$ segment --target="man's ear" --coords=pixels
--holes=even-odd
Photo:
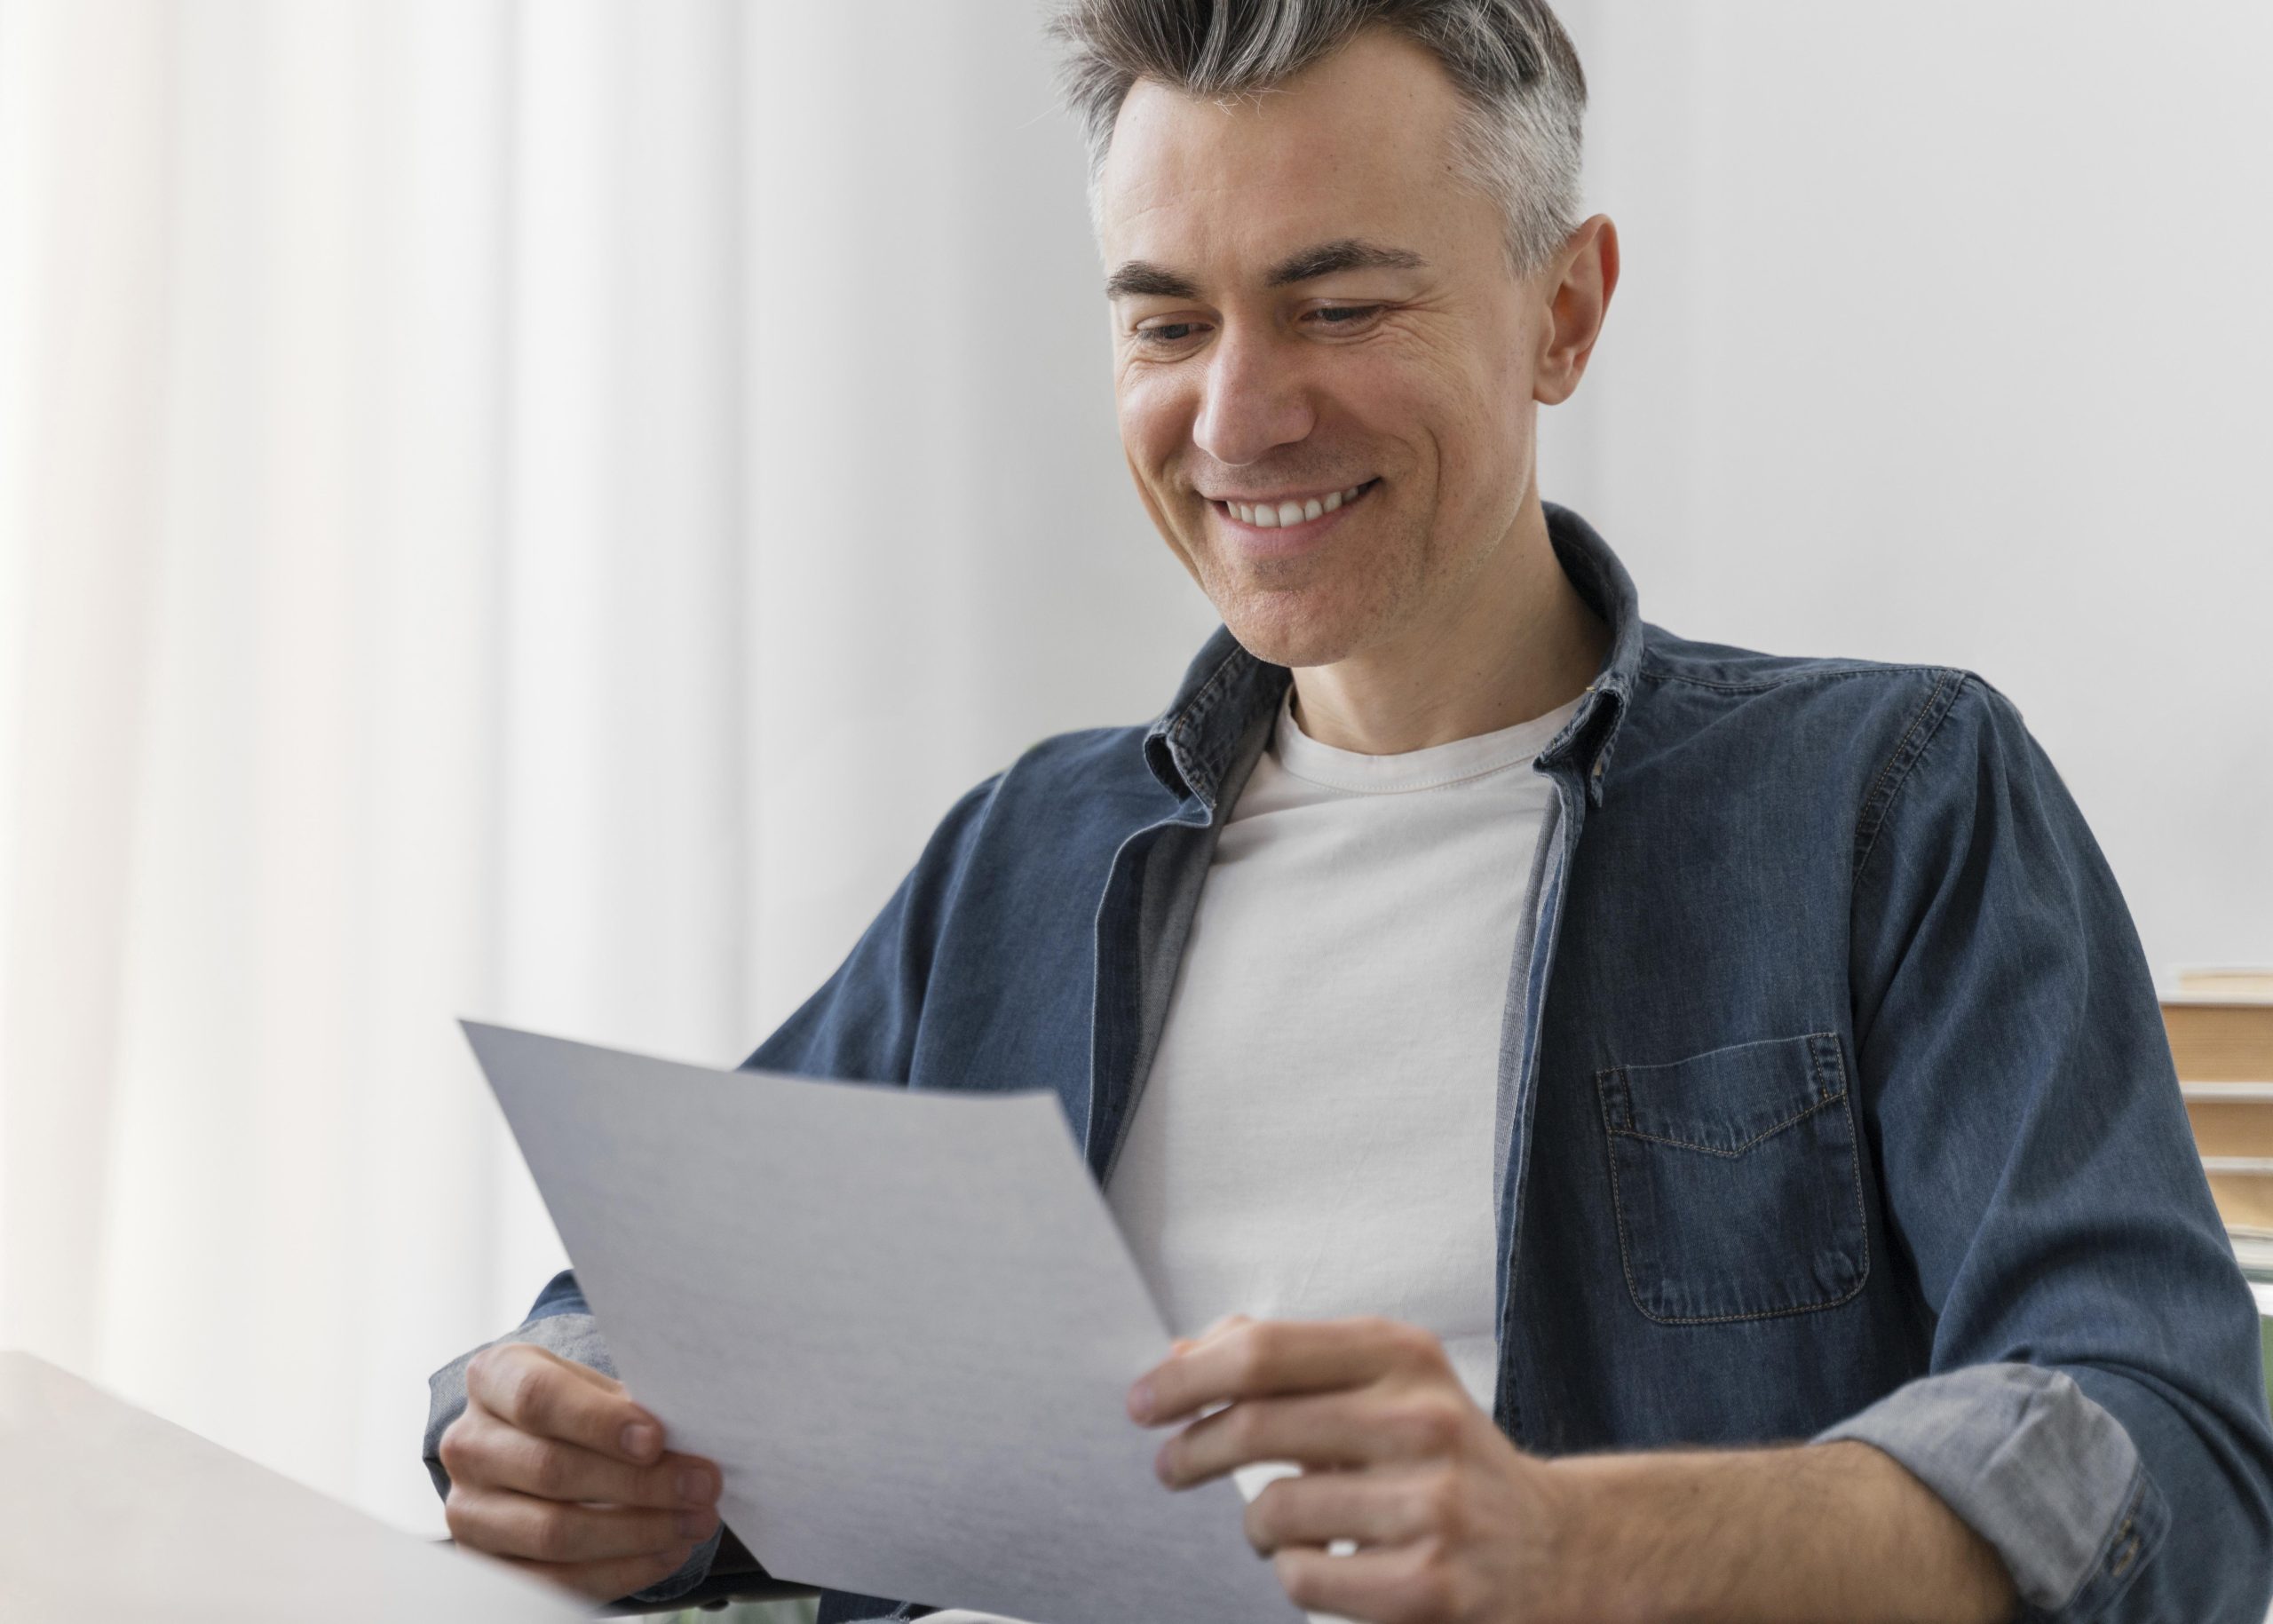
[[[1534,400],[1541,404],[1558,405],[1575,392],[1602,329],[1620,275],[1620,250],[1615,226],[1606,215],[1596,215],[1577,228],[1540,277],[1545,303],[1534,371]]]

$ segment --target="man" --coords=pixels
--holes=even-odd
[[[1537,495],[1534,412],[1577,388],[1619,277],[1611,222],[1574,219],[1582,79],[1566,37],[1539,0],[1081,0],[1058,16],[1073,105],[1090,130],[1123,439],[1140,499],[1226,622],[1157,723],[1050,740],[964,798],[838,974],[750,1059],[757,1067],[935,1087],[1054,1087],[1181,1342],[1129,1394],[1132,1422],[1168,1429],[1159,1470],[1171,1489],[1269,1461],[1303,1465],[1251,1500],[1247,1530],[1302,1606],[1358,1620],[2261,1620],[2273,1580],[2273,1456],[2252,1310],[2195,1160],[2142,957],[2113,882],[2060,781],[2002,696],[1962,671],[1770,657],[1683,639],[1641,622],[1632,583],[1600,537]],[[570,1275],[511,1336],[437,1373],[427,1450],[456,1536],[597,1596],[678,1594],[718,1549],[716,1466],[665,1451],[659,1426],[618,1386]],[[913,1615],[913,1604],[831,1595],[823,1619]]]

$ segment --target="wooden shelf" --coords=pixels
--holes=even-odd
[[[2187,1112],[2219,1211],[2228,1225],[2273,1228],[2273,1000],[2258,994],[2192,989],[2162,999],[2162,1010]]]
[[[2254,1082],[2273,1077],[2273,999],[2192,995],[2162,1001],[2162,1012],[2179,1078],[2183,1083]]]

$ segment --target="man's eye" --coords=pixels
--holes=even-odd
[[[1157,347],[1168,347],[1183,343],[1202,325],[1195,322],[1171,322],[1137,329],[1136,335],[1139,343]]]
[[[1384,307],[1377,305],[1322,307],[1310,313],[1323,325],[1339,327],[1358,325],[1380,313]]]

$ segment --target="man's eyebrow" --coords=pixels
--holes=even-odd
[[[1427,261],[1410,250],[1375,244],[1358,239],[1343,239],[1301,250],[1279,262],[1268,274],[1265,284],[1274,288],[1295,284],[1344,271],[1367,269],[1425,269]]]
[[[1108,299],[1131,296],[1176,298],[1199,298],[1198,287],[1187,278],[1159,265],[1140,259],[1123,263],[1107,279],[1105,290]]]
[[[1406,250],[1372,243],[1360,239],[1346,238],[1302,250],[1278,263],[1266,275],[1265,285],[1274,288],[1288,286],[1342,272],[1363,269],[1422,269],[1428,264],[1421,256]],[[1199,287],[1187,276],[1151,262],[1132,259],[1121,265],[1107,279],[1105,290],[1107,297],[1139,297],[1200,298]]]

